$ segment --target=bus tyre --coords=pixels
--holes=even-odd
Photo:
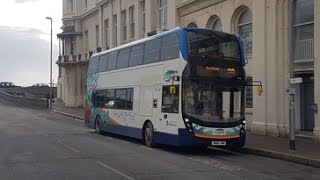
[[[95,121],[95,133],[99,134],[103,134],[101,130],[101,120],[100,116],[98,116]]]
[[[154,134],[154,130],[153,126],[151,122],[147,122],[144,132],[144,137],[145,143],[147,147],[154,147],[154,139],[153,141]]]

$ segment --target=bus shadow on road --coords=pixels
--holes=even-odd
[[[239,150],[236,150],[236,151],[223,148],[215,147],[210,147],[212,146],[206,147],[202,146],[188,147],[173,146],[161,144],[156,144],[152,149],[181,155],[192,156],[229,156],[227,157],[234,156],[240,156],[244,154],[239,153]],[[144,142],[142,140],[130,137],[120,135],[107,132],[102,133],[104,134],[98,135],[104,138],[112,138],[116,140],[123,141],[133,144],[141,146],[145,146]],[[97,134],[93,131],[89,132],[96,135]]]
[[[229,156],[227,157],[234,156],[241,156],[241,154],[235,151],[232,151],[224,148],[208,147],[199,146],[193,147],[179,147],[164,145],[157,145],[157,147],[156,148],[169,152],[182,155],[191,156]]]

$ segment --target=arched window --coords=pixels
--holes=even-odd
[[[197,28],[198,27],[196,23],[192,22],[190,23],[189,23],[187,27],[193,28]]]
[[[207,28],[210,29],[218,31],[222,31],[222,24],[221,20],[218,16],[214,15],[215,16],[211,16],[209,19],[207,24]]]
[[[307,60],[313,60],[314,58],[314,0],[295,0],[293,16],[294,42],[294,61],[297,62],[299,61],[304,62]]]
[[[222,23],[220,18],[219,18],[213,23],[212,28],[212,29],[218,31],[222,31]]]
[[[245,46],[246,53],[251,54],[252,54],[252,15],[251,11],[247,8],[241,12],[237,22],[237,26],[238,34],[243,38]]]

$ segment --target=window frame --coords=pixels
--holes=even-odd
[[[291,35],[292,41],[292,49],[294,53],[293,54],[292,61],[297,64],[300,63],[313,63],[315,59],[315,53],[314,55],[315,47],[315,29],[314,31],[315,23],[314,0],[309,0],[312,1],[313,1],[313,19],[312,21],[298,22],[298,24],[295,20],[296,17],[294,16],[298,14],[297,9],[297,0],[291,3],[293,3],[293,7],[292,14],[293,12],[291,23],[292,21],[292,37]],[[307,27],[308,26],[313,26],[313,36],[312,40],[313,40],[312,44],[313,46],[311,51],[313,51],[313,57],[307,58],[297,58],[296,56],[296,52],[297,54],[299,50],[296,50],[298,45],[297,43],[296,45],[296,38],[299,38],[297,37],[296,36],[296,30],[299,28]],[[301,35],[300,32],[299,34]],[[299,40],[301,40],[300,38]],[[305,38],[304,40],[306,40]]]
[[[117,18],[118,18],[117,14],[114,14],[112,17],[112,25],[113,37],[112,35],[113,40],[112,38],[113,47],[117,46],[118,42],[117,40],[118,32],[117,33],[118,29],[118,22]]]
[[[69,13],[73,13],[74,11],[74,0],[68,0],[67,3],[67,12]]]
[[[105,28],[104,27],[105,35],[105,49],[109,49],[110,48],[109,41],[109,18],[104,20],[104,24]]]
[[[84,31],[84,35],[85,41],[84,40],[85,46],[85,51],[86,53],[89,52],[89,30],[88,29]]]
[[[245,46],[246,45],[245,40],[246,39],[243,39],[244,43],[244,47],[245,51],[249,57],[252,57],[253,45],[253,18],[251,10],[249,8],[245,8],[239,13],[236,23],[236,31],[240,36],[240,28],[248,25],[251,25],[251,35],[252,33],[251,46],[250,50],[249,52],[248,47]],[[239,23],[240,19],[246,12],[251,13],[251,21],[249,22],[243,23]]]
[[[216,17],[213,21],[210,27],[212,30],[219,31],[223,31],[222,20],[218,17]],[[217,22],[219,22],[220,20],[221,28],[220,30],[214,29],[214,25],[215,26]]]
[[[165,30],[168,28],[168,0],[158,0],[158,15],[159,19],[158,17],[159,22],[158,25],[160,29]],[[163,1],[164,3],[164,4],[162,3]],[[162,21],[163,19],[163,23]]]
[[[84,9],[85,11],[88,7],[88,0],[84,0]]]
[[[98,25],[95,26],[96,32],[96,47],[97,49],[100,45],[100,26]]]
[[[95,96],[94,97],[94,107],[97,108],[101,108],[113,110],[118,110],[133,111],[134,99],[134,88],[132,87],[130,87],[128,88],[107,89],[103,89],[94,91]],[[116,100],[123,101],[125,102],[124,107],[109,107],[105,105],[110,101],[113,101]],[[101,102],[97,100],[98,94],[102,94],[103,96],[103,106],[101,105],[97,105],[98,102]],[[117,92],[120,91],[125,91],[125,94],[121,94],[126,96],[124,97],[126,98],[117,98]],[[109,92],[112,92],[110,95]]]
[[[134,10],[135,6],[133,5],[134,6],[130,6],[129,9],[129,30],[130,28],[129,33],[129,37],[130,39],[134,39],[135,35],[135,25]]]
[[[141,31],[140,38],[143,38],[145,36],[146,30],[146,26],[145,11],[145,0],[140,0],[139,6],[140,8],[140,27]]]
[[[125,9],[121,11],[121,39],[122,43],[125,43],[127,40],[127,10]]]

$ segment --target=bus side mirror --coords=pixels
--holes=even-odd
[[[170,94],[176,94],[176,86],[170,86]]]
[[[260,96],[261,96],[263,92],[263,90],[262,86],[257,86],[256,90],[259,97]]]

